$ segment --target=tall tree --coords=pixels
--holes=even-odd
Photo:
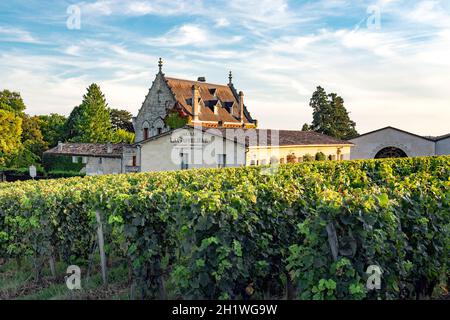
[[[36,155],[37,157],[41,158],[43,153],[48,147],[46,140],[45,142],[40,128],[39,121],[39,117],[31,117],[26,114],[22,114],[22,133],[21,140],[24,147],[32,153]]]
[[[50,148],[55,147],[58,143],[58,141],[63,141],[65,138],[65,130],[64,132],[65,127],[66,117],[54,113],[49,115],[42,115],[38,116],[38,120],[41,132],[42,132],[43,138]]]
[[[7,161],[9,157],[18,152],[21,146],[22,122],[21,117],[16,115],[12,112],[0,109],[0,165],[2,165]]]
[[[341,139],[350,139],[358,135],[358,134],[355,128],[356,124],[350,118],[348,113],[344,105],[344,100],[335,93],[327,94],[323,88],[319,86],[313,94],[309,104],[313,109],[313,121],[309,129],[321,133]]]
[[[26,107],[20,94],[20,93],[16,92],[12,92],[8,90],[2,90],[4,91],[0,91],[0,109],[7,110],[15,113],[18,114],[22,113],[26,108]]]
[[[332,136],[342,139],[350,139],[354,138],[359,135],[356,130],[356,123],[350,119],[349,114],[344,105],[344,99],[335,93],[331,93],[329,96],[330,102],[330,107],[332,114],[332,119],[333,125],[331,128]]]
[[[82,103],[74,109],[68,119],[66,128],[69,134],[69,140],[74,142],[99,143],[107,142],[111,139],[112,129],[110,115],[105,98],[97,84],[92,84],[87,88],[87,92],[83,97]]]
[[[132,122],[132,114],[129,112],[125,110],[121,110],[113,108],[109,110],[110,112],[112,128],[115,130],[122,129],[129,132],[134,132],[134,130]]]

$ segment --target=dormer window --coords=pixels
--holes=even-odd
[[[216,97],[216,93],[217,89],[215,88],[209,88],[209,93],[214,97]]]

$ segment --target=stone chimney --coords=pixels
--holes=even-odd
[[[58,141],[58,152],[62,152],[63,150],[63,143],[60,141]]]
[[[242,123],[244,120],[244,94],[241,90],[239,93],[239,105],[238,107],[239,119]]]
[[[197,121],[199,120],[200,110],[200,103],[199,105],[200,94],[199,89],[201,88],[197,85],[193,85],[192,88],[192,105],[193,121]]]
[[[110,154],[113,152],[113,148],[112,143],[108,142],[107,145],[107,153]]]

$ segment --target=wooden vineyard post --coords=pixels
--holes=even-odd
[[[49,263],[52,277],[54,278],[56,277],[55,262],[53,255],[49,258]]]
[[[98,228],[97,227],[98,244],[100,253],[100,257],[102,273],[102,277],[104,285],[108,284],[107,283],[107,281],[106,272],[107,272],[106,267],[107,269],[106,262],[106,257],[104,247],[104,238],[102,225],[100,215],[100,211],[96,209],[96,217]]]

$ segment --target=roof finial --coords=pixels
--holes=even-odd
[[[229,84],[232,84],[232,71],[229,71]]]
[[[162,73],[162,69],[163,63],[162,58],[160,57],[158,62],[159,72],[160,73]]]

